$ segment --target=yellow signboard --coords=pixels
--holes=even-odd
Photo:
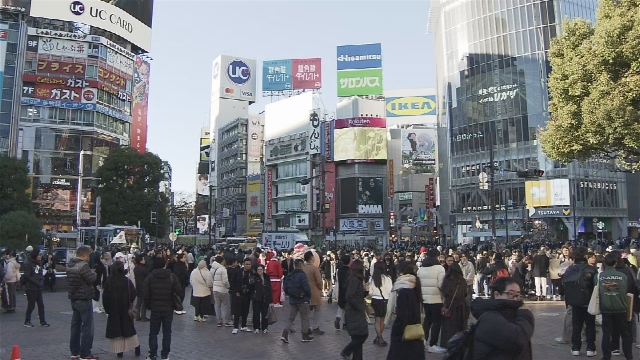
[[[527,207],[538,207],[553,206],[553,196],[552,185],[551,181],[545,180],[539,180],[534,181],[525,181],[526,203]]]

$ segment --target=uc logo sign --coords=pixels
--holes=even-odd
[[[250,80],[251,76],[251,70],[247,63],[243,60],[235,59],[228,64],[227,71],[227,76],[231,82],[237,85],[244,85]]]
[[[73,14],[78,16],[83,14],[85,10],[84,4],[80,1],[73,1],[70,6],[70,10]]]
[[[387,98],[386,105],[387,117],[411,116],[430,115],[436,115],[436,104],[434,96],[417,96],[413,97],[395,97]]]

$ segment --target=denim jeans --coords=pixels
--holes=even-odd
[[[173,314],[173,311],[169,312],[157,312],[151,311],[150,321],[149,344],[149,357],[153,359],[157,358],[158,342],[158,335],[162,326],[163,334],[161,356],[162,360],[168,357],[170,351]]]
[[[72,355],[79,355],[83,357],[91,355],[91,351],[94,335],[93,312],[92,300],[77,300],[71,301],[71,305],[73,312],[71,323],[70,350]]]

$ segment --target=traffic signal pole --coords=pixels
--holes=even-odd
[[[494,153],[494,140],[493,131],[490,125],[489,129],[490,137],[489,141],[490,145],[490,172],[489,176],[490,184],[490,189],[489,193],[491,197],[491,202],[490,200],[491,208],[491,217],[492,225],[491,223],[492,238],[495,243],[497,237],[496,234],[496,215],[495,192],[495,184]]]

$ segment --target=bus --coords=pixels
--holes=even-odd
[[[81,243],[76,245],[78,246],[82,244],[97,247],[107,247],[121,231],[125,231],[126,241],[127,245],[137,244],[140,248],[146,242],[147,234],[145,230],[136,226],[107,224],[108,225],[97,228],[97,243],[96,240],[96,227],[79,227]]]

